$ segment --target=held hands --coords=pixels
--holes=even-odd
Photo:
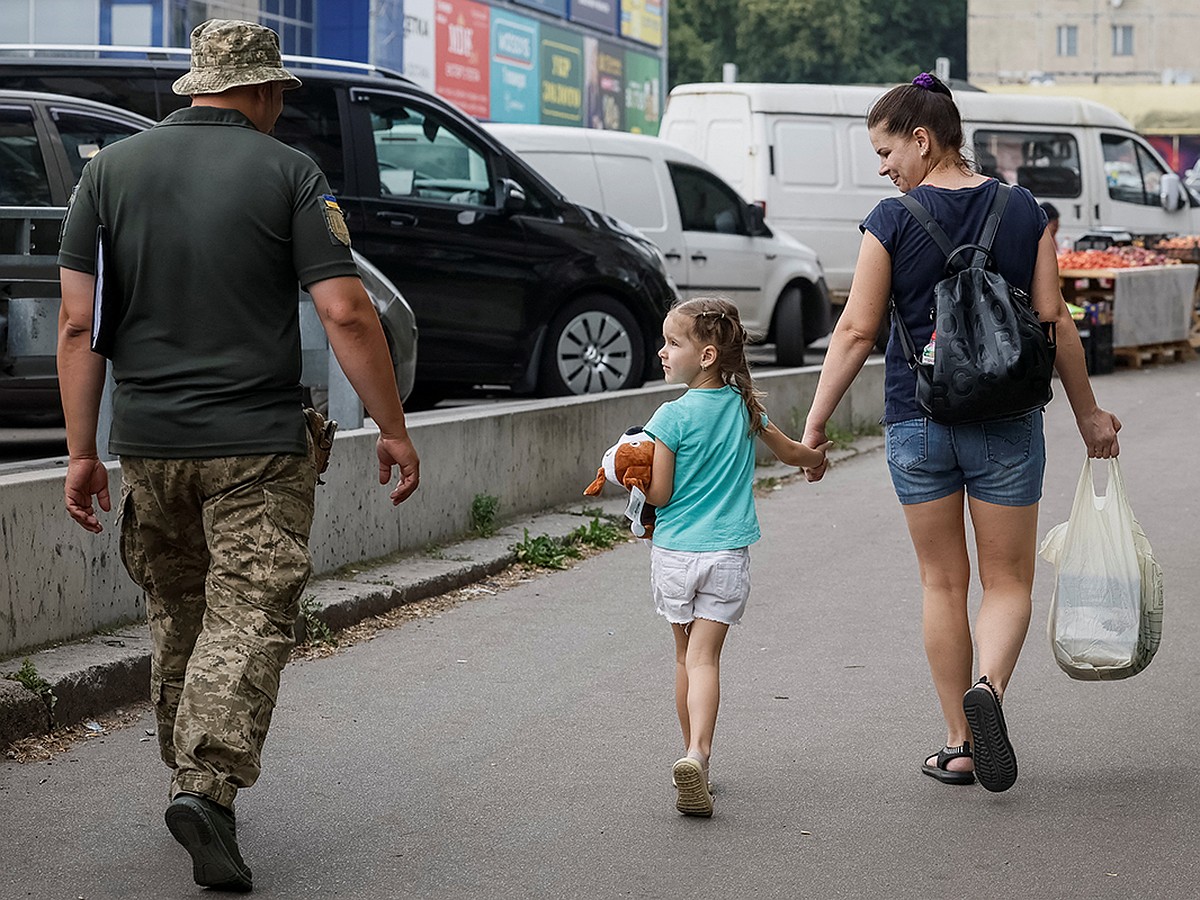
[[[1097,406],[1091,413],[1077,419],[1077,424],[1082,438],[1087,448],[1089,458],[1109,459],[1119,456],[1119,447],[1117,434],[1123,425],[1114,414]]]
[[[103,463],[97,457],[70,457],[65,483],[65,505],[70,516],[82,527],[89,532],[100,533],[103,529],[96,515],[92,502],[93,495],[101,508],[105,513],[111,510],[111,502],[108,485],[108,473]]]
[[[391,471],[393,466],[399,466],[399,478],[395,487],[390,494],[393,505],[398,505],[405,500],[417,489],[419,482],[419,460],[416,450],[407,434],[395,436],[381,434],[377,442],[377,456],[379,464],[379,483],[386,485],[391,481]]]
[[[814,465],[802,467],[807,482],[812,483],[819,481],[824,477],[828,467],[827,453],[834,443],[828,439],[823,428],[808,427],[805,432],[802,443],[820,455],[819,461]]]

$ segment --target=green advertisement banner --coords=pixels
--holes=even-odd
[[[661,62],[659,58],[628,50],[625,55],[625,128],[630,132],[657,135],[661,118],[662,104]]]
[[[540,123],[573,126],[582,126],[584,122],[584,70],[583,41],[580,35],[547,25],[542,25],[540,32]]]

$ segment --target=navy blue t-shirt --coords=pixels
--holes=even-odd
[[[859,226],[877,238],[892,258],[892,295],[898,311],[907,326],[918,353],[930,339],[933,329],[934,286],[946,276],[946,256],[897,196],[883,199]],[[1027,189],[1014,186],[992,247],[999,273],[1012,285],[1030,291],[1039,242],[1047,223],[1047,216]],[[997,182],[990,179],[984,184],[971,188],[949,189],[926,185],[913,189],[909,195],[921,203],[945,232],[953,246],[979,241],[995,195]],[[915,403],[915,374],[911,371],[893,322],[885,359],[885,420],[888,424],[924,416]]]

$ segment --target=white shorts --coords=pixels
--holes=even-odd
[[[698,617],[730,625],[736,624],[743,615],[750,590],[749,551],[747,547],[731,550],[709,551],[679,551],[651,546],[651,582],[656,611],[671,623],[688,624]]]

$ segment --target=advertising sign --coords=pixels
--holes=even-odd
[[[543,11],[549,13],[565,18],[567,14],[567,0],[513,0],[518,4]]]
[[[434,0],[403,0],[402,6],[403,10],[403,74],[425,89],[433,91],[435,86]]]
[[[625,128],[631,132],[657,135],[661,116],[661,64],[659,58],[628,50],[625,55]]]
[[[621,5],[620,18],[620,32],[622,36],[660,48],[663,43],[663,0],[620,0]]]
[[[610,34],[615,34],[617,30],[620,10],[618,5],[620,0],[571,0],[570,11],[570,17],[572,21],[586,24]]]
[[[491,119],[504,122],[539,123],[539,25],[534,19],[509,13],[499,8],[493,8],[491,23]]]
[[[612,130],[622,130],[624,126],[625,93],[624,88],[624,50],[616,45],[590,37],[584,37],[584,46],[587,107],[587,122],[589,127]]]
[[[471,0],[436,0],[436,92],[473,116],[486,119],[490,113],[489,68],[488,52],[490,36],[489,7]]]
[[[402,0],[376,0],[374,12],[370,19],[370,44],[369,59],[371,63],[403,73],[404,41],[404,5]]]
[[[584,124],[584,83],[583,42],[579,35],[551,26],[543,25],[540,30],[540,82],[541,86],[540,119],[543,124],[571,125],[580,126]]]

